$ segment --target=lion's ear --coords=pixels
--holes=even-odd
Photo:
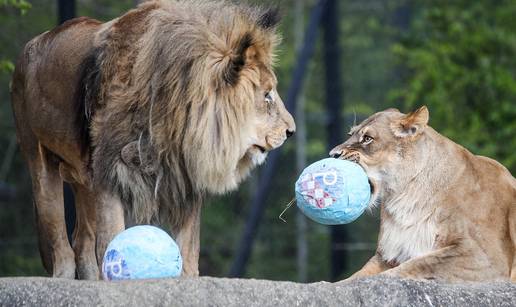
[[[274,29],[279,23],[281,19],[281,15],[280,11],[278,7],[274,7],[268,9],[260,15],[256,22],[258,26],[265,30]]]
[[[226,59],[219,62],[223,64],[222,77],[225,83],[230,86],[233,86],[237,84],[244,67],[257,58],[258,52],[256,43],[253,37],[253,32],[243,33],[239,38],[232,42],[229,42],[230,50],[228,53],[221,53],[221,56]],[[256,22],[257,26],[262,29],[274,31],[281,18],[279,9],[275,8],[271,8],[264,11],[257,17]]]
[[[233,50],[232,51],[226,66],[223,72],[223,78],[226,83],[231,86],[236,85],[239,79],[241,71],[246,63],[249,59],[253,43],[253,39],[250,33],[246,33],[238,40]]]
[[[423,106],[418,109],[404,116],[400,119],[394,122],[391,126],[395,135],[399,137],[415,136],[420,134],[426,127],[428,123],[429,117],[429,112],[427,106]]]

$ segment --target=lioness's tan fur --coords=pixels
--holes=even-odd
[[[329,153],[333,156],[356,161],[366,170],[373,188],[372,204],[381,205],[381,223],[377,251],[370,261],[350,278],[372,275],[380,273],[418,279],[435,279],[454,282],[455,281],[516,280],[516,181],[506,168],[492,159],[475,155],[437,132],[427,125],[429,114],[425,106],[407,116],[394,109],[376,113],[351,130],[350,138]]]
[[[181,248],[185,275],[196,275],[199,246],[199,228],[200,204],[205,193],[222,193],[235,188],[253,167],[263,162],[268,151],[278,147],[294,132],[295,124],[276,91],[277,81],[272,69],[274,49],[278,42],[276,31],[278,17],[275,11],[233,4],[226,1],[149,1],[120,17],[104,24],[88,18],[75,19],[37,37],[27,44],[14,72],[12,94],[19,141],[32,175],[42,255],[46,267],[54,276],[74,278],[76,265],[79,278],[95,279],[98,275],[94,249],[100,262],[108,242],[124,228],[124,214],[130,214],[137,223],[168,222]],[[72,184],[77,200],[78,221],[74,238],[74,252],[67,244],[62,211],[62,179]]]

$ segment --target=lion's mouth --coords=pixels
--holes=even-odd
[[[244,159],[251,162],[252,165],[258,165],[262,164],[265,160],[266,156],[267,158],[268,151],[266,147],[256,144],[254,144],[249,147],[241,158],[241,160]]]
[[[265,147],[257,144],[255,144],[251,147],[258,149],[261,153],[265,153],[267,151]]]

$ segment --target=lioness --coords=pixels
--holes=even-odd
[[[351,130],[347,141],[331,150],[330,156],[357,162],[363,167],[370,179],[372,194],[370,205],[381,205],[381,225],[376,253],[363,268],[350,277],[355,278],[379,273],[417,279],[436,279],[446,281],[473,281],[510,279],[516,283],[516,181],[505,167],[492,159],[474,155],[464,148],[443,136],[427,125],[429,117],[428,109],[424,106],[406,115],[394,109],[376,113]]]
[[[148,1],[118,18],[106,23],[87,18],[74,19],[31,40],[25,47],[17,63],[12,85],[12,100],[19,142],[31,173],[42,259],[46,268],[53,276],[69,278],[94,279],[99,277],[98,265],[110,240],[125,227],[124,213],[131,214],[136,223],[168,222],[181,249],[184,276],[198,275],[200,206],[205,193],[222,193],[235,188],[248,174],[252,168],[264,162],[267,152],[280,146],[295,130],[295,125],[276,90],[277,80],[272,69],[273,51],[279,40],[275,30],[279,20],[277,11],[239,5],[223,1]],[[73,239],[73,249],[68,243],[64,223],[62,185],[63,180],[71,183],[76,197],[77,223]]]

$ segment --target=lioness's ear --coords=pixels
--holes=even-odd
[[[401,119],[397,120],[390,125],[393,131],[396,136],[401,137],[414,136],[420,134],[424,130],[428,123],[429,117],[429,112],[427,106],[423,106],[418,109],[402,117]]]
[[[246,33],[238,40],[235,46],[230,55],[227,65],[224,70],[223,74],[223,78],[226,83],[231,86],[235,85],[237,83],[242,69],[246,63],[246,61],[249,56],[249,50],[252,45],[253,41],[252,37],[250,33]]]
[[[401,112],[396,108],[388,108],[390,109],[387,109],[383,112]]]

